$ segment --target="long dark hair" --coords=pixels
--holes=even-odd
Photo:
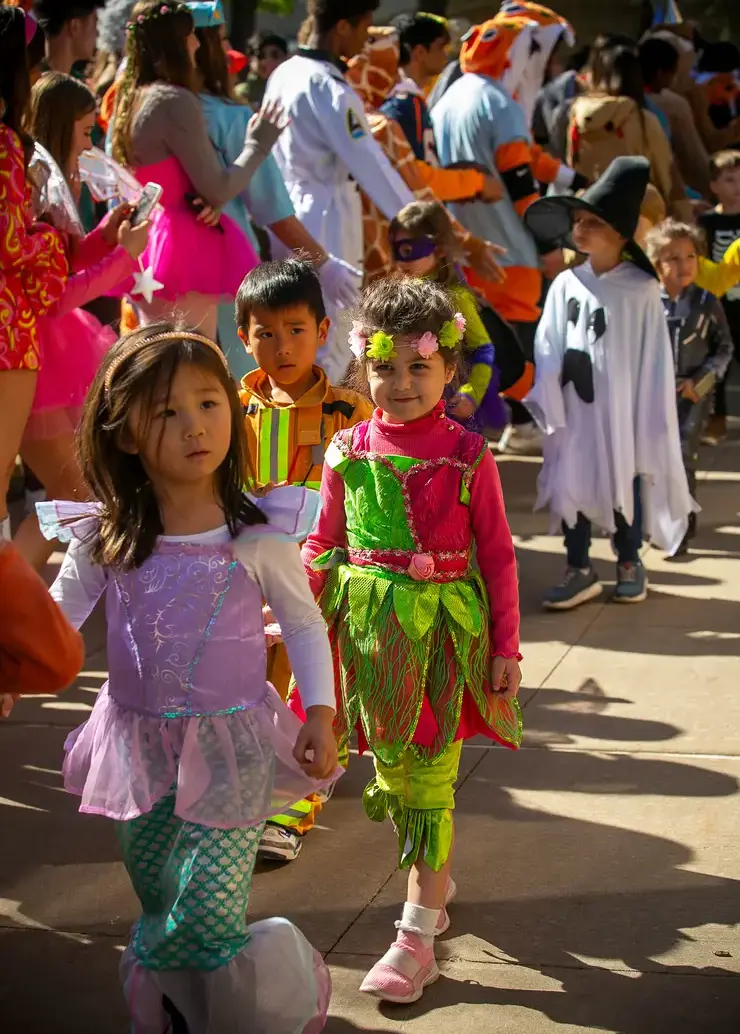
[[[202,77],[204,91],[212,95],[224,99],[233,100],[230,85],[230,80],[226,55],[223,48],[219,27],[198,28],[196,32],[200,45],[196,53],[196,65]]]
[[[146,435],[155,403],[163,388],[168,398],[175,374],[182,363],[191,364],[215,377],[228,395],[231,413],[231,444],[226,457],[215,475],[215,486],[232,538],[243,526],[266,522],[263,513],[245,496],[245,487],[255,482],[248,452],[243,412],[236,387],[216,347],[180,335],[184,330],[165,322],[126,334],[106,355],[89,392],[78,434],[78,457],[83,476],[95,499],[103,505],[99,530],[90,545],[93,562],[106,566],[125,569],[139,567],[151,554],[164,528],[154,489],[138,456],[124,451],[121,442],[130,430],[128,420],[132,407],[139,402],[144,426],[139,431]]]
[[[27,125],[33,138],[49,152],[67,179],[72,170],[68,168],[75,123],[84,116],[94,113],[96,109],[95,97],[85,84],[71,76],[56,71],[43,74],[32,88],[30,113]]]
[[[599,54],[598,60],[591,65],[591,87],[596,92],[602,92],[614,97],[629,97],[642,109],[646,105],[644,80],[641,63],[637,49],[634,45],[622,44],[604,48]]]
[[[0,101],[2,108],[1,118],[3,123],[18,135],[23,143],[27,164],[33,149],[33,144],[29,136],[24,132],[23,125],[27,112],[30,93],[30,82],[25,33],[26,29],[24,13],[20,9],[2,5],[0,9]]]
[[[132,123],[138,104],[139,91],[143,87],[157,82],[161,82],[193,90],[193,68],[185,41],[194,29],[193,17],[186,5],[178,0],[138,0],[133,9],[130,23],[132,27],[127,36],[126,70],[116,98],[112,143],[114,158],[125,164],[130,164]]]

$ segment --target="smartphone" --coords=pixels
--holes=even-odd
[[[130,219],[130,223],[134,227],[144,222],[149,218],[160,199],[163,191],[160,185],[153,182],[148,182],[145,186],[137,203]]]

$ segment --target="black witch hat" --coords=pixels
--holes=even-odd
[[[650,179],[650,163],[646,158],[622,156],[613,160],[602,176],[579,197],[567,195],[542,198],[534,202],[526,211],[524,217],[525,224],[537,241],[553,250],[560,247],[577,251],[571,236],[574,212],[581,210],[590,212],[607,223],[627,241],[624,251],[624,258],[651,275],[657,276],[654,268],[634,238],[646,189]]]

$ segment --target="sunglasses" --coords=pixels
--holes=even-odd
[[[402,263],[406,263],[419,260],[433,255],[437,248],[437,241],[429,236],[425,235],[420,237],[411,239],[391,240],[392,253],[395,260]]]

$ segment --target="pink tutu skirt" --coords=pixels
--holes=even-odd
[[[250,241],[236,223],[227,216],[222,216],[219,227],[209,227],[199,220],[184,198],[194,190],[179,162],[173,157],[154,165],[139,168],[135,173],[142,185],[151,180],[163,186],[161,206],[152,217],[148,246],[141,260],[144,268],[151,266],[154,276],[164,286],[155,296],[170,301],[176,301],[182,296],[192,292],[226,301],[233,300],[245,275],[258,265],[259,259]]]
[[[170,1027],[163,1005],[163,996],[167,996],[175,1005],[191,1031],[227,1031],[231,1034],[319,1034],[324,1030],[332,989],[330,973],[322,957],[288,919],[270,918],[249,925],[250,940],[245,949],[228,964],[211,971],[188,969],[151,970],[141,965],[130,946],[123,954],[120,966],[122,982],[131,1017],[131,1034],[161,1034]]]
[[[173,786],[177,787],[174,812],[180,819],[214,828],[231,829],[256,826],[310,794],[333,783],[343,771],[339,768],[328,779],[316,781],[305,775],[291,753],[302,724],[282,702],[272,686],[267,683],[265,699],[257,706],[230,714],[167,719],[145,715],[121,706],[110,697],[107,682],[98,695],[90,718],[66,739],[63,772],[66,790],[82,798],[79,811],[126,821],[147,813]]]
[[[42,359],[31,413],[25,431],[25,439],[50,439],[75,430],[79,422],[86,396],[104,355],[116,340],[116,335],[110,327],[103,326],[93,315],[82,309],[76,309],[61,316],[41,318],[38,323]]]

